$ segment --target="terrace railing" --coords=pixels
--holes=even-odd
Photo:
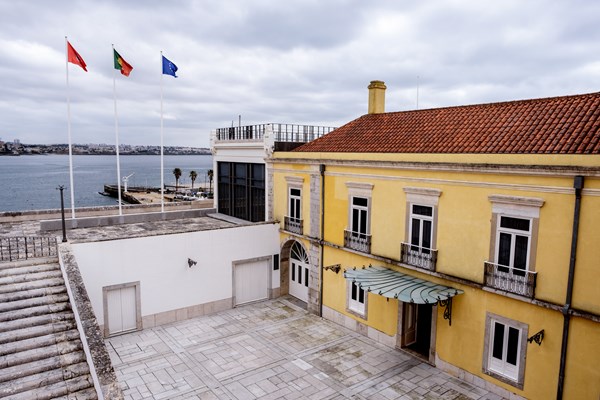
[[[0,237],[0,262],[5,262],[30,259],[30,258],[49,257],[57,256],[57,241],[56,237],[28,237],[20,236],[18,237]]]
[[[371,235],[363,233],[355,232],[347,230],[344,230],[344,246],[351,249],[359,251],[365,253],[370,253],[371,243]]]
[[[537,273],[536,272],[515,268],[513,268],[485,261],[484,265],[485,275],[485,285],[489,287],[532,298],[534,297],[535,291]]]
[[[406,264],[431,271],[435,271],[438,251],[437,249],[430,249],[402,242],[401,245],[401,261]]]
[[[262,140],[267,132],[272,132],[275,142],[292,142],[305,143],[314,140],[335,129],[334,127],[289,124],[273,123],[265,124],[238,126],[216,129],[216,141],[241,141]]]
[[[299,234],[303,234],[303,220],[301,219],[285,216],[284,219],[284,229],[287,231]]]

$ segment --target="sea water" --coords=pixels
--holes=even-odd
[[[73,190],[75,201],[75,207],[85,207],[111,205],[116,205],[116,199],[100,195],[104,188],[104,184],[117,185],[117,171],[116,156],[94,155],[73,155],[74,188],[70,187],[68,155],[23,155],[21,156],[0,156],[0,212],[49,209],[60,209],[60,192],[57,188],[61,185],[65,186],[64,194],[65,208],[70,209],[70,191]],[[192,170],[197,172],[195,187],[208,185],[207,171],[213,168],[211,155],[170,155],[164,157],[164,184],[175,185],[175,178],[172,172],[174,168],[180,168],[183,174],[179,180],[179,185],[191,185],[189,174]],[[120,160],[121,178],[133,174],[128,180],[128,186],[160,187],[160,156],[152,155],[121,155]]]

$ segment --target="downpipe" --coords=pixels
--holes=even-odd
[[[323,292],[324,282],[323,284],[324,276],[324,239],[325,205],[325,171],[326,167],[324,164],[320,164],[319,168],[321,181],[321,213],[320,220],[321,224],[320,229],[320,275],[319,286],[320,284],[319,293],[319,316],[323,318]]]
[[[567,289],[565,304],[562,309],[562,313],[564,318],[561,349],[561,353],[557,393],[556,400],[562,400],[563,396],[565,372],[569,331],[570,321],[570,312],[572,300],[575,267],[576,263],[576,256],[581,203],[582,191],[584,184],[584,176],[574,176],[575,199],[574,214],[571,245]]]

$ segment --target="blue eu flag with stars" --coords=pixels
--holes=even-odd
[[[178,69],[178,67],[164,56],[162,56],[162,64],[163,74],[170,75],[176,78],[177,77],[176,73]]]

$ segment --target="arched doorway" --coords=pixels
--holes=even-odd
[[[308,256],[303,246],[298,241],[294,241],[290,249],[289,270],[289,294],[305,302],[308,302],[308,297],[310,273],[309,274],[310,265]]]

